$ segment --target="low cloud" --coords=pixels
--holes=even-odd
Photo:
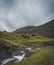
[[[33,25],[37,26],[47,22],[53,19],[54,19],[54,0],[0,0],[0,30],[3,31],[3,30],[12,31],[25,26]]]

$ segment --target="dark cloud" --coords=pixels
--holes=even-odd
[[[1,0],[1,4],[3,7],[8,9],[15,5],[15,0]]]
[[[54,17],[54,0],[52,0],[50,7],[50,11]]]
[[[0,0],[0,30],[3,30],[12,31],[18,28],[23,27],[29,25],[36,25],[37,26],[42,24],[52,19],[54,19],[54,0]]]

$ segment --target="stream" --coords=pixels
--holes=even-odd
[[[9,57],[9,56],[1,60],[3,61],[0,61],[0,65],[4,65],[9,62],[16,62],[16,63],[20,62],[25,58],[30,56],[35,52],[33,50],[36,48],[40,49],[40,47],[27,46],[26,48],[26,46],[21,48],[20,48],[16,50],[13,52],[11,57]]]
[[[18,62],[22,61],[25,57],[25,54],[21,54],[23,55],[15,56],[14,56],[11,58],[4,59],[1,63],[1,65],[4,65],[9,62]]]
[[[26,57],[32,56],[30,55],[33,53],[32,50],[34,48],[30,47],[23,47],[21,48],[22,47],[19,48],[13,52],[12,51],[12,55],[4,58],[5,59],[1,58],[3,59],[0,59],[0,65],[4,65],[9,62],[16,62],[16,63],[20,62]]]

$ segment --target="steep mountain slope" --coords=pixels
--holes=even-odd
[[[30,34],[38,34],[45,37],[49,37],[54,38],[54,20],[51,21],[46,23],[42,25],[35,27],[37,26],[29,26],[19,29],[18,29],[15,31],[13,32],[16,33],[27,34],[27,33]]]
[[[39,26],[35,29],[34,30],[35,33],[41,35],[42,36],[54,38],[54,20],[53,20],[49,22],[40,26]]]

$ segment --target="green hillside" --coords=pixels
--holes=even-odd
[[[41,49],[43,48],[39,49],[35,49],[35,53],[30,57],[29,58],[25,58],[22,62],[18,63],[9,63],[6,65],[31,65],[29,64],[34,65],[54,65],[53,59],[54,61],[54,54],[53,56],[54,51],[53,53],[54,45],[54,39],[48,38],[43,37],[36,34],[35,36],[31,34],[26,34],[28,35],[22,34],[18,34],[7,32],[0,32],[0,59],[3,58],[3,54],[6,53],[6,54],[10,54],[19,47],[26,45],[31,46],[40,46],[38,47],[43,46],[45,46],[45,48]],[[49,47],[46,47],[47,46]]]
[[[0,43],[4,43],[5,42],[7,44],[18,46],[27,45],[35,45],[33,46],[38,45],[40,45],[46,42],[46,43],[50,42],[52,44],[51,42],[54,42],[54,39],[47,38],[37,35],[33,36],[32,34],[26,34],[28,35],[22,34],[18,34],[7,32],[0,32]]]

